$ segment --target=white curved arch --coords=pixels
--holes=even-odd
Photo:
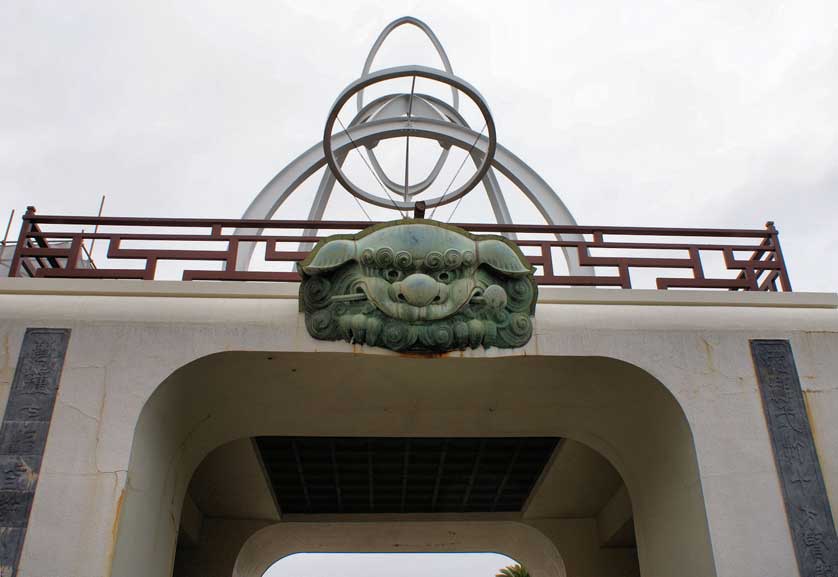
[[[411,25],[417,27],[428,38],[438,55],[446,73],[453,75],[453,70],[449,59],[441,43],[429,26],[417,18],[406,16],[394,20],[383,29],[374,43],[366,59],[362,70],[361,79],[368,77],[375,58],[377,54],[387,37],[397,28],[404,25]],[[399,185],[391,180],[379,164],[377,157],[372,149],[367,149],[366,152],[373,170],[384,187],[394,193],[403,194],[406,200],[430,186],[433,182],[447,159],[448,153],[447,149],[440,154],[435,167],[425,180],[415,185]],[[452,107],[455,111],[459,110],[459,92],[452,85]],[[357,111],[359,115],[363,108],[363,98],[364,90],[360,90],[356,98]],[[406,106],[405,113],[410,115]]]
[[[328,115],[323,132],[323,145],[327,164],[339,183],[354,196],[370,204],[398,210],[413,210],[415,203],[408,200],[406,194],[404,201],[396,200],[387,193],[387,199],[368,190],[358,187],[342,170],[336,160],[334,147],[332,143],[335,122],[339,122],[339,114],[348,100],[365,88],[395,79],[403,78],[426,79],[453,87],[467,96],[478,109],[483,120],[483,128],[488,136],[488,147],[475,173],[463,183],[439,196],[425,200],[426,206],[430,208],[456,201],[469,192],[479,183],[491,167],[491,162],[497,142],[496,126],[488,105],[478,90],[464,79],[457,77],[439,69],[413,65],[386,68],[352,82],[338,95]],[[408,131],[401,135],[408,139],[413,134],[408,123]]]
[[[409,94],[380,97],[363,108],[350,123],[350,127],[374,119],[399,118],[407,112]],[[414,101],[414,116],[448,121],[468,128],[468,123],[453,106],[431,95],[417,94]],[[513,222],[494,172],[490,168],[482,182],[497,222],[507,224]],[[330,171],[326,171],[323,176],[308,216],[308,220],[321,220],[336,182],[335,177]],[[426,180],[429,185],[438,174],[442,163],[447,157],[450,146],[444,146],[445,150]],[[425,187],[425,181],[409,186],[408,199],[416,195]],[[471,157],[476,166],[480,164],[481,158],[479,152],[471,151]],[[306,229],[303,236],[314,236],[319,232],[315,229]],[[312,243],[302,243],[299,250],[311,250]],[[344,162],[346,155],[341,153],[337,158],[339,165]],[[370,153],[369,158],[376,170],[376,157]],[[514,240],[517,236],[513,233],[504,233],[506,237]],[[377,171],[379,178],[386,178],[382,171]]]
[[[411,199],[430,187],[435,181],[446,162],[451,148],[443,148],[437,160],[428,174],[422,181],[405,186],[395,182],[388,176],[379,162],[377,157],[371,149],[367,149],[368,159],[374,171],[383,185],[392,192],[403,194],[405,200]],[[417,94],[401,94],[393,98],[368,118],[384,118],[405,116],[435,118],[442,118],[442,116],[434,107],[430,105],[425,95]]]
[[[373,171],[384,188],[404,196],[403,203],[392,199],[393,207],[401,211],[412,209],[411,199],[426,189],[435,181],[448,157],[450,146],[459,146],[465,149],[477,168],[486,156],[488,138],[477,136],[458,111],[459,99],[458,90],[452,85],[452,104],[425,94],[394,94],[383,96],[364,106],[362,88],[356,95],[358,112],[345,132],[333,135],[327,132],[325,138],[332,138],[330,168],[322,177],[307,217],[311,221],[321,220],[337,180],[333,171],[339,171],[352,147],[364,146]],[[561,199],[535,171],[502,146],[497,145],[497,152],[482,180],[496,221],[500,224],[512,224],[512,218],[492,167],[497,168],[522,190],[548,223],[556,225],[576,225],[575,220]],[[419,136],[418,125],[425,126],[424,136],[438,141],[443,150],[430,172],[421,182],[398,184],[387,177],[372,150],[380,140],[402,136]],[[273,178],[254,199],[243,215],[243,219],[270,219],[293,191],[326,162],[322,141],[298,157]],[[450,61],[440,41],[426,23],[407,15],[392,21],[380,33],[367,56],[360,78],[353,85],[375,75],[370,72],[375,57],[386,39],[398,26],[409,25],[417,27],[431,42],[442,64],[441,74],[453,75]],[[563,246],[563,252],[571,275],[595,275],[594,267],[580,266],[577,251]],[[247,270],[254,250],[254,243],[240,243],[236,270]],[[383,199],[359,190],[355,195],[365,201],[384,206]],[[261,234],[261,230],[238,228],[236,234]],[[581,234],[556,235],[559,239],[582,240]],[[317,229],[305,229],[304,236],[316,236]],[[310,243],[300,244],[300,250],[310,250]],[[463,147],[463,134],[472,139]],[[515,239],[515,233],[504,233],[508,238]],[[447,199],[447,192],[436,200]]]
[[[243,545],[235,562],[233,577],[262,577],[267,569],[278,560],[298,552],[392,553],[423,552],[494,552],[507,555],[526,566],[535,577],[563,577],[567,575],[564,562],[554,543],[536,528],[514,521],[425,521],[421,522],[391,522],[297,523],[281,522],[257,531]]]
[[[368,55],[363,68],[361,77],[363,78],[369,75],[372,64],[377,54],[387,37],[397,28],[403,25],[411,25],[420,29],[430,41],[438,54],[443,65],[443,69],[449,74],[453,74],[453,70],[449,59],[441,43],[429,26],[422,21],[414,17],[406,16],[397,19],[388,24],[382,31],[374,43]],[[456,89],[452,87],[452,102],[454,109],[459,109],[459,95]],[[363,90],[356,96],[358,112],[363,108]]]
[[[384,139],[402,137],[409,131],[411,135],[434,139],[446,144],[473,151],[478,154],[485,154],[489,139],[471,129],[448,122],[423,118],[397,119],[376,120],[349,127],[347,131],[334,134],[332,145],[336,155],[345,154],[352,148],[360,145],[367,146]],[[560,198],[540,176],[524,162],[498,143],[492,166],[516,184],[535,206],[550,225],[576,225],[575,219]],[[270,219],[293,191],[310,176],[326,164],[321,142],[310,148],[278,173],[253,200],[243,215],[243,219]],[[576,250],[563,248],[570,275],[593,275],[593,268],[580,266]],[[252,243],[242,243],[237,260],[236,270],[246,270],[254,249]],[[261,234],[261,230],[238,228],[234,234]],[[582,236],[577,233],[560,236],[569,240],[581,240]]]

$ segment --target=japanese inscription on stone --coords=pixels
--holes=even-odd
[[[783,494],[799,569],[802,577],[838,577],[838,540],[812,435],[797,371],[789,342],[784,340],[751,340],[751,349]]]
[[[25,333],[0,432],[0,577],[10,577],[16,575],[38,477],[70,333],[69,329],[47,329],[31,328]]]

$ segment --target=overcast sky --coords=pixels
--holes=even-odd
[[[500,142],[531,165],[558,191],[580,224],[762,228],[766,220],[776,220],[795,290],[836,290],[838,193],[838,1],[767,2],[763,0],[730,2],[508,2],[359,1],[351,2],[49,2],[0,0],[0,211],[35,204],[41,213],[95,213],[100,195],[107,194],[107,215],[238,217],[261,188],[289,161],[320,139],[325,118],[338,92],[358,76],[371,44],[385,23],[406,13],[423,19],[434,29],[447,50],[456,73],[477,86],[492,107]],[[392,35],[378,64],[437,63],[420,34]],[[301,217],[308,197],[303,197],[277,217]],[[469,220],[471,210],[466,202],[455,220]]]
[[[502,555],[491,553],[446,554],[320,554],[295,554],[280,560],[265,572],[266,577],[494,577],[501,568],[514,564],[514,560]]]

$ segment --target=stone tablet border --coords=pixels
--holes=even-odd
[[[70,329],[28,328],[25,333],[0,430],[0,575],[12,577],[16,575],[38,478],[70,334]]]
[[[792,350],[788,340],[751,340],[750,345],[788,519],[793,544],[801,577],[838,576],[838,540],[806,409]]]

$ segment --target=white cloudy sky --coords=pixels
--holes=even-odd
[[[496,553],[442,554],[322,554],[314,553],[293,555],[279,560],[265,573],[265,577],[428,577],[494,577],[501,568],[514,564],[513,559]]]
[[[459,2],[455,1],[255,2],[0,1],[0,212],[36,204],[40,213],[95,213],[100,195],[107,194],[106,215],[237,217],[266,182],[295,156],[319,140],[327,112],[339,90],[357,77],[370,45],[384,24],[406,13],[427,21],[445,44],[456,72],[478,87],[491,105],[501,142],[535,168],[560,194],[581,224],[762,228],[767,219],[777,222],[795,290],[836,290],[836,270],[838,193],[838,1],[711,1]],[[404,31],[385,46],[380,64],[435,63],[419,35]],[[307,196],[277,217],[301,217]],[[470,220],[471,201],[454,220]]]

